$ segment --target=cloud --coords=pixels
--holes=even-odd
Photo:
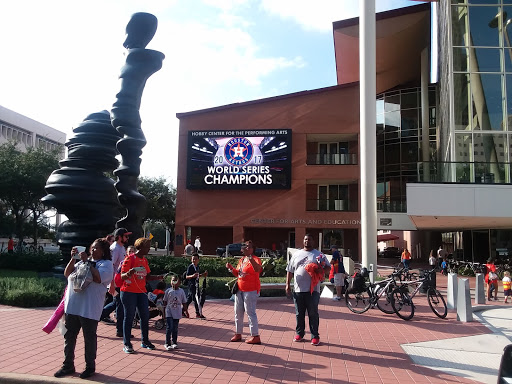
[[[332,23],[339,20],[357,16],[359,4],[357,0],[320,0],[316,1],[304,0],[262,0],[261,5],[263,9],[270,14],[277,16],[285,20],[291,20],[298,24],[304,29],[308,31],[316,31],[326,33],[332,33]]]

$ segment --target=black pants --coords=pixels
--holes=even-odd
[[[65,359],[63,363],[63,368],[68,369],[74,368],[75,348],[78,334],[81,328],[83,333],[85,348],[85,358],[86,368],[89,369],[95,370],[95,362],[97,351],[97,331],[98,321],[71,314],[65,314],[65,325],[67,330],[64,336],[65,341],[64,352]]]

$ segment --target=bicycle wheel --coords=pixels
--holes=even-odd
[[[366,312],[370,308],[371,304],[370,302],[371,294],[368,288],[364,288],[366,289],[362,292],[357,292],[347,291],[345,295],[345,299],[347,307],[353,312],[360,314]]]
[[[427,293],[428,298],[428,302],[431,309],[439,318],[445,318],[447,315],[447,306],[445,301],[443,297],[440,292],[436,289],[430,288]]]
[[[392,291],[393,287],[391,285],[387,288],[387,292],[381,297],[377,299],[376,306],[383,312],[387,314],[393,314],[394,312],[393,307],[392,309],[391,301]],[[385,288],[386,287],[377,286],[376,291],[375,293],[378,298],[380,294]]]
[[[401,318],[405,320],[409,320],[413,318],[414,314],[414,305],[412,299],[409,294],[408,287],[404,285],[393,290],[391,297],[391,302],[394,312]]]

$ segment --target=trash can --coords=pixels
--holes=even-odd
[[[425,281],[421,287],[420,292],[426,294],[428,290],[429,287],[433,287],[435,290],[436,286],[436,274],[432,273],[429,280]],[[422,278],[428,277],[429,275],[430,270],[426,269],[419,269],[419,277]]]

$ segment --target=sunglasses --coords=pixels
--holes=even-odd
[[[242,245],[241,247],[242,249],[247,248],[252,248],[252,246],[250,245]]]

